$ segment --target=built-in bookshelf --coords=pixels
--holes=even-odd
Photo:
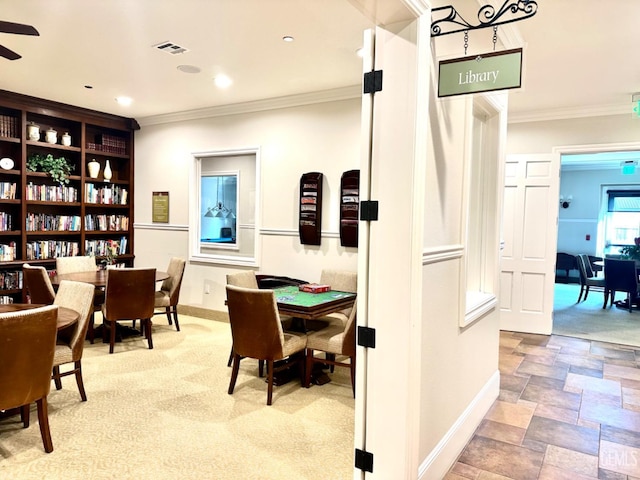
[[[22,263],[42,265],[51,271],[55,268],[55,258],[59,256],[88,255],[104,256],[109,248],[117,252],[119,264],[133,265],[133,249],[134,131],[140,128],[134,119],[104,113],[51,101],[0,90],[0,301],[22,300]],[[34,158],[49,156],[55,159],[64,158],[71,169],[66,180],[61,182],[54,180],[49,173],[27,168]],[[88,163],[100,165],[98,171],[89,171]],[[55,140],[51,134],[50,129],[56,131]]]

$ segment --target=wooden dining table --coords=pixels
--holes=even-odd
[[[58,306],[57,325],[57,329],[60,330],[76,323],[79,319],[80,313],[67,307]],[[40,304],[18,303],[12,303],[8,304],[0,304],[0,313],[7,313],[32,309],[45,306]]]

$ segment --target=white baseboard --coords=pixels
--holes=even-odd
[[[440,441],[420,465],[418,475],[418,480],[438,480],[443,479],[456,460],[473,435],[482,420],[499,395],[500,383],[500,374],[497,370],[478,393],[462,414]]]

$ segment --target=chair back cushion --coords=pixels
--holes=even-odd
[[[178,257],[173,257],[170,261],[167,272],[169,277],[162,282],[161,290],[167,292],[170,298],[170,305],[177,305],[179,298],[180,288],[186,264],[186,260]]]
[[[151,318],[154,312],[156,268],[122,268],[108,270],[103,314],[110,320],[137,319],[144,319]]]
[[[41,266],[32,266],[28,264],[23,264],[23,282],[28,291],[32,304],[44,304],[49,305],[53,304],[56,295],[48,275],[45,268]]]
[[[320,284],[330,285],[333,291],[334,290],[356,293],[357,291],[357,273],[352,271],[333,269],[323,269],[320,278]],[[351,308],[340,311],[347,319],[351,314]]]
[[[63,274],[79,272],[94,271],[97,269],[95,257],[89,256],[75,256],[71,257],[56,257],[56,266],[57,274]]]
[[[95,288],[92,284],[74,281],[62,280],[60,283],[54,304],[61,307],[66,307],[79,313],[79,318],[73,329],[65,329],[64,333],[61,331],[59,335],[59,339],[65,342],[71,348],[72,352],[73,361],[81,360],[89,320],[93,310]]]
[[[273,290],[262,290],[226,285],[227,299],[232,335],[234,352],[245,357],[269,360],[277,360],[283,358],[284,335]]]
[[[50,389],[57,330],[57,306],[48,305],[43,307],[20,311],[0,314],[0,410],[7,409],[29,404],[47,395]]]
[[[226,276],[227,284],[228,285],[236,286],[253,289],[259,289],[256,275],[254,271],[247,271],[233,274],[229,274]]]
[[[636,269],[636,264],[635,260],[623,260],[604,258],[605,266],[604,270],[605,276],[605,288],[608,290],[626,292],[635,294],[638,290],[638,275]]]
[[[586,278],[592,278],[596,275],[595,274],[592,267],[590,257],[586,254],[580,254],[579,256],[582,260],[584,267]]]

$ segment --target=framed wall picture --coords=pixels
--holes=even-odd
[[[169,223],[169,192],[152,192],[152,222],[157,223]]]

